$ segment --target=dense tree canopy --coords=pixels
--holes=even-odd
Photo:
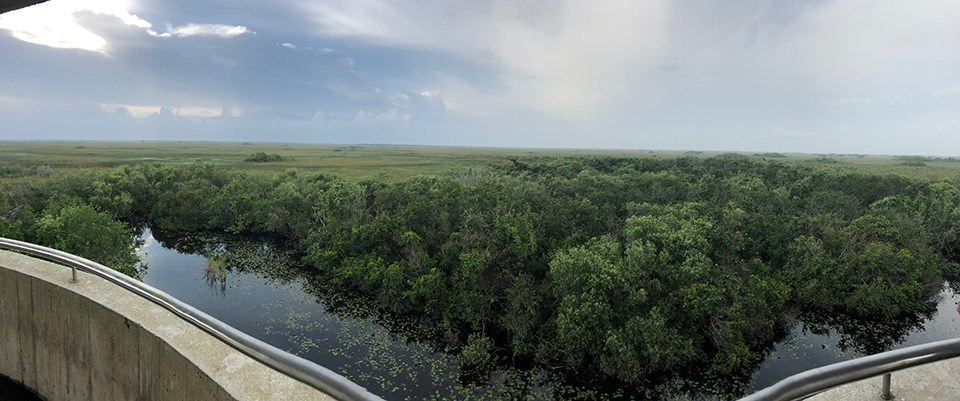
[[[709,158],[623,159],[604,157],[535,158],[501,166],[393,181],[378,179],[354,181],[295,172],[266,176],[221,169],[209,164],[124,166],[107,172],[79,172],[42,181],[21,180],[6,187],[0,200],[0,235],[52,245],[137,274],[129,234],[124,223],[147,223],[166,230],[214,230],[285,238],[321,276],[378,301],[386,309],[429,316],[465,366],[483,365],[500,358],[524,358],[567,370],[598,371],[601,376],[634,383],[696,365],[714,377],[745,372],[756,364],[782,324],[799,311],[890,320],[922,309],[940,286],[945,267],[960,259],[960,189],[952,182],[926,182],[893,176],[819,169],[734,155]]]

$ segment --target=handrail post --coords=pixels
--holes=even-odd
[[[882,388],[880,396],[881,400],[891,400],[895,397],[891,393],[890,386],[891,388],[891,373],[883,374],[882,381]]]
[[[75,266],[71,266],[72,273],[72,277],[70,281],[68,282],[72,283],[76,283],[78,282],[77,273],[77,267]]]

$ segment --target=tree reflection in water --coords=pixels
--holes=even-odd
[[[294,253],[286,249],[280,244],[273,243],[269,239],[240,237],[216,233],[184,233],[170,232],[159,229],[151,229],[152,235],[164,248],[173,249],[180,253],[203,255],[207,260],[202,274],[207,284],[221,298],[226,296],[228,273],[232,271],[252,273],[278,283],[287,284],[303,275],[302,265]]]
[[[869,355],[884,352],[892,349],[903,342],[911,332],[922,331],[926,321],[933,317],[937,310],[937,302],[929,300],[925,309],[917,313],[883,320],[870,319],[854,316],[835,313],[815,312],[805,312],[801,314],[800,319],[804,325],[804,329],[818,335],[830,335],[831,331],[835,332],[839,349],[844,352],[853,351],[860,354]]]
[[[227,282],[227,259],[223,254],[204,254],[207,259],[207,263],[204,267],[203,275],[208,287],[214,290],[218,297],[222,298],[226,296]]]
[[[533,361],[513,358],[488,344],[476,343],[480,356],[487,355],[488,359],[465,360],[443,356],[452,343],[459,341],[469,343],[469,339],[450,338],[431,321],[415,314],[392,312],[376,298],[362,295],[334,283],[317,270],[304,267],[298,255],[277,242],[266,239],[206,233],[183,234],[153,230],[153,236],[163,246],[181,253],[204,255],[207,260],[202,272],[207,284],[223,299],[229,286],[227,277],[237,273],[251,273],[279,286],[294,283],[310,298],[323,305],[326,311],[340,317],[337,322],[343,325],[335,335],[339,342],[328,343],[323,353],[334,355],[358,355],[342,367],[355,379],[380,385],[389,388],[398,384],[382,377],[383,365],[390,365],[389,372],[410,376],[407,385],[416,386],[416,378],[421,370],[432,373],[430,382],[443,382],[442,389],[450,394],[496,394],[496,398],[513,399],[614,399],[707,398],[729,399],[743,395],[752,374],[764,360],[751,361],[741,374],[718,377],[695,373],[707,371],[706,366],[689,366],[686,374],[649,377],[642,385],[626,387],[620,382],[583,377],[568,377],[553,371],[537,368]],[[902,342],[911,334],[923,329],[924,322],[935,314],[936,300],[931,300],[921,313],[880,321],[820,312],[802,313],[797,319],[802,322],[804,332],[828,336],[834,339],[840,351],[869,354],[890,350]],[[297,318],[294,325],[278,332],[296,343],[307,341],[312,345],[299,351],[305,353],[317,348],[310,331],[318,331],[325,321],[312,322],[309,314]],[[757,345],[764,350],[757,355],[768,355],[788,332],[785,326],[770,344]],[[417,353],[405,348],[398,351],[395,344],[416,344]],[[385,333],[371,327],[372,322],[383,327]],[[405,394],[418,394],[415,389],[404,389]],[[290,317],[276,317],[277,321],[286,322]]]

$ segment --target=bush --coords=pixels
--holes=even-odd
[[[88,205],[79,204],[58,208],[50,208],[37,223],[37,237],[45,245],[92,260],[135,278],[141,278],[143,268],[136,253],[136,244],[134,238],[125,223],[113,220],[108,214],[97,211]]]
[[[278,162],[284,159],[278,154],[267,154],[263,152],[259,152],[249,156],[249,157],[245,159],[246,162],[257,163],[274,162]]]

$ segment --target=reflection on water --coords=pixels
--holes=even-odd
[[[211,255],[203,255],[207,260],[203,272],[204,278],[208,287],[215,290],[216,294],[222,298],[226,296],[227,280],[227,271],[226,258],[222,255],[215,254]]]
[[[320,280],[297,263],[297,258],[280,245],[256,240],[204,235],[175,235],[145,230],[140,255],[149,266],[143,281],[261,340],[332,369],[387,399],[597,399],[640,398],[645,390],[606,383],[583,385],[554,373],[535,368],[470,371],[459,368],[456,358],[442,351],[442,343],[430,323],[408,316],[391,315],[367,306],[366,302]],[[772,384],[795,373],[886,349],[896,348],[956,337],[960,328],[960,318],[954,308],[955,293],[946,286],[929,310],[915,317],[886,322],[868,322],[824,316],[801,315],[751,376],[738,380],[723,379],[723,383],[694,385],[735,398],[743,389],[749,393]],[[684,389],[689,387],[661,384],[654,397],[662,396],[663,387]]]
[[[806,370],[870,354],[937,341],[955,338],[960,334],[960,316],[957,312],[955,301],[959,298],[949,285],[944,285],[943,290],[931,302],[929,310],[915,316],[886,321],[866,321],[834,316],[817,316],[804,314],[792,327],[786,339],[776,344],[775,348],[754,374],[748,389],[748,393],[771,385],[782,379]]]
[[[481,386],[460,385],[460,373],[454,357],[436,350],[430,342],[409,341],[413,338],[425,338],[432,334],[431,326],[413,319],[392,319],[374,310],[360,308],[358,304],[340,296],[321,282],[308,280],[293,256],[263,241],[195,236],[186,237],[145,230],[143,234],[144,244],[140,251],[141,256],[150,266],[144,281],[236,328],[275,346],[313,361],[345,376],[387,399],[502,399],[519,380],[532,399],[551,399],[552,393],[537,394],[536,377],[517,377],[513,372],[495,377]],[[326,290],[326,296],[313,295]]]

